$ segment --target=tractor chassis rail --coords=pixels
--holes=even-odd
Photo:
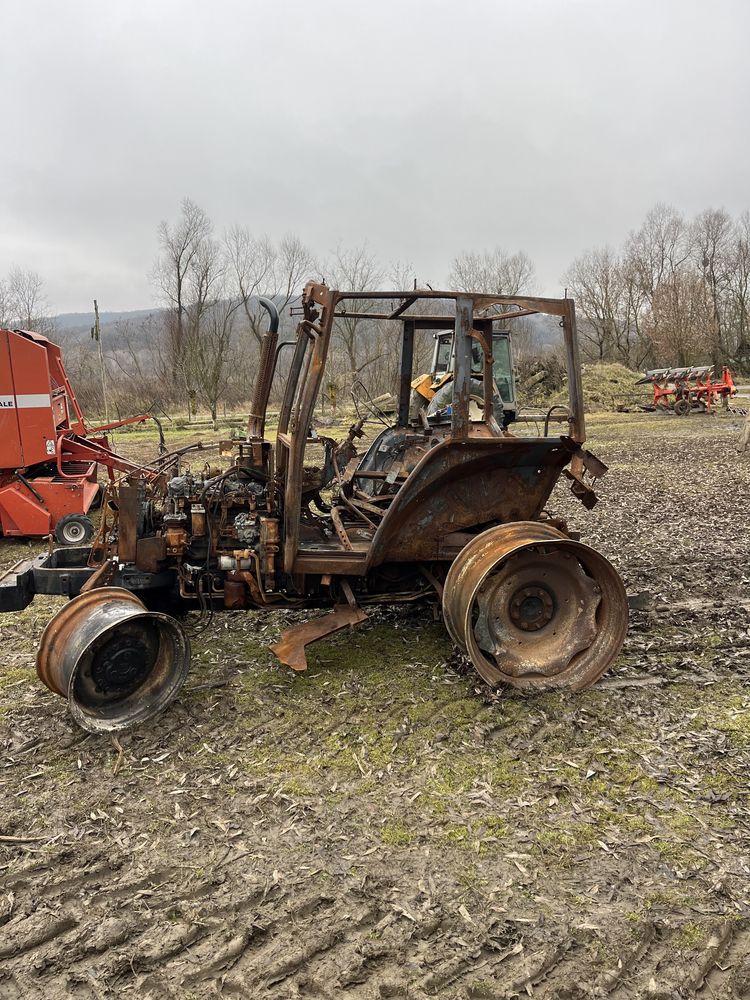
[[[0,575],[0,613],[18,611],[27,607],[36,595],[49,595],[69,597],[77,596],[87,582],[97,570],[87,564],[91,549],[87,546],[70,546],[42,554],[33,559],[19,561]],[[136,593],[166,586],[172,582],[172,574],[169,570],[157,573],[144,572],[133,566],[124,566],[115,570],[112,580],[112,586],[121,587]]]

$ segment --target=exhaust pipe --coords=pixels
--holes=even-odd
[[[248,422],[247,436],[246,441],[263,438],[267,405],[275,369],[279,321],[279,314],[275,305],[271,300],[261,296],[258,300],[269,316],[269,327],[264,336],[261,348],[258,370]]]
[[[43,634],[37,656],[37,675],[51,691],[67,699],[71,715],[82,728],[93,733],[110,733],[129,729],[157,714],[175,698],[186,678],[190,664],[190,646],[186,635],[176,620],[166,615],[148,611],[134,594],[122,588],[104,587],[83,593],[72,600],[49,622]]]

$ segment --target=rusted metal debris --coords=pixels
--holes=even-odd
[[[80,594],[49,625],[39,652],[39,674],[51,689],[68,698],[77,721],[91,729],[122,728],[153,713],[177,693],[188,666],[187,644],[177,620],[148,611],[292,608],[328,611],[288,630],[272,649],[292,669],[305,670],[307,644],[366,618],[368,605],[429,599],[441,603],[448,631],[487,683],[578,690],[597,679],[619,652],[627,626],[627,604],[620,578],[604,557],[577,541],[564,523],[545,512],[551,493],[562,473],[571,478],[573,492],[589,508],[596,502],[592,484],[607,468],[583,448],[585,429],[573,300],[425,291],[350,293],[308,284],[286,375],[279,377],[278,315],[272,302],[263,301],[271,320],[263,345],[246,439],[235,445],[229,469],[195,473],[178,465],[173,477],[129,475],[113,489],[113,505],[93,546],[62,557],[57,550],[0,577],[0,610],[23,608],[35,592]],[[343,442],[317,436],[311,429],[337,321],[350,315],[401,324],[401,360],[396,417],[360,452],[363,420],[355,422]],[[511,351],[513,319],[542,312],[559,318],[567,357],[569,400],[564,432],[552,433],[549,413],[540,437],[513,433],[516,414]],[[427,379],[413,371],[415,338],[428,331],[451,357]],[[276,380],[284,383],[276,438],[264,436],[268,401]],[[310,462],[313,447],[323,450],[323,461]]]
[[[305,671],[307,667],[305,648],[309,644],[343,629],[363,622],[368,616],[359,608],[347,604],[335,606],[334,610],[325,615],[294,626],[286,630],[279,642],[269,647],[283,665],[287,665],[297,672]]]

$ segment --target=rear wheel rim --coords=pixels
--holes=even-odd
[[[483,580],[477,593],[472,611],[473,642],[500,672],[522,682],[528,678],[553,678],[569,669],[575,657],[590,646],[597,634],[596,613],[601,600],[601,589],[571,553],[538,546],[524,548],[506,560]]]
[[[581,690],[596,681],[612,662],[621,648],[627,628],[627,600],[621,579],[606,558],[584,544],[575,542],[541,524],[518,523],[486,531],[462,550],[450,570],[445,584],[444,607],[446,623],[453,638],[466,650],[479,674],[490,684],[507,683],[519,688]]]

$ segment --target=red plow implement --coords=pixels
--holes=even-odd
[[[709,412],[718,405],[727,408],[732,397],[738,393],[730,368],[723,366],[720,379],[715,379],[713,366],[701,366],[699,367],[665,368],[648,371],[637,381],[638,385],[651,383],[653,388],[653,404],[643,408],[653,411],[662,412],[672,412],[680,416],[686,416],[693,412]]]

